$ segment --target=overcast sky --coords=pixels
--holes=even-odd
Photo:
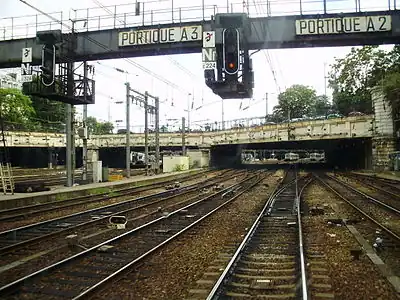
[[[88,114],[102,120],[109,120],[114,123],[117,119],[125,121],[124,104],[115,104],[114,101],[123,100],[126,93],[124,83],[128,80],[133,88],[144,92],[146,90],[162,100],[160,117],[163,124],[166,119],[175,119],[188,115],[184,111],[187,107],[188,97],[195,108],[202,106],[191,113],[191,122],[203,120],[221,121],[221,99],[210,91],[204,84],[201,54],[162,56],[131,58],[134,62],[157,74],[172,85],[161,81],[123,60],[106,60],[89,62],[95,65],[96,73],[96,105],[89,105]],[[324,94],[324,64],[327,72],[335,57],[343,57],[351,48],[344,47],[340,48],[327,48],[264,50],[252,55],[255,72],[255,86],[253,99],[236,100],[224,100],[225,120],[266,115],[265,96],[268,92],[268,109],[271,114],[273,106],[277,104],[277,94],[293,84],[304,84],[314,87],[318,94]],[[66,1],[44,0],[25,0],[30,4],[48,13],[59,12],[51,15],[58,19],[85,18],[89,7],[89,16],[103,15],[102,26],[113,23],[112,19],[104,20],[104,17],[110,17],[110,13],[114,13],[114,7],[109,5],[128,4],[117,8],[117,13],[134,11],[134,1],[118,0],[70,0]],[[192,11],[182,10],[182,18],[193,20],[202,18],[201,0],[144,0],[146,10],[153,10],[153,23],[171,21],[172,16],[171,9],[173,1],[174,9],[191,7]],[[213,14],[215,4],[220,12],[226,12],[226,2],[236,12],[243,12],[243,2],[248,2],[250,15],[267,15],[267,0],[232,1],[220,0],[203,0],[207,9],[205,13],[206,18]],[[17,0],[1,0],[0,19],[0,36],[6,33],[2,27],[9,26],[11,22],[9,18],[37,14],[35,10]],[[270,0],[271,16],[299,14],[299,0]],[[334,12],[347,12],[355,10],[355,0],[328,0],[328,10]],[[17,32],[22,35],[34,36],[34,26],[27,27],[26,24],[35,22],[35,17],[14,18],[14,24],[22,24]],[[361,10],[385,10],[388,6],[388,0],[361,0]],[[302,0],[304,13],[321,13],[323,5],[321,0]],[[139,108],[132,106],[131,124],[140,125],[144,123],[143,111]],[[113,66],[130,72],[125,74],[114,71]],[[38,20],[42,22],[50,21],[46,16],[40,16]],[[174,14],[175,22],[180,17],[177,10]],[[75,27],[80,30],[83,24],[78,22]],[[90,22],[89,27],[97,26],[97,22]],[[99,7],[99,5],[109,6],[107,10]],[[40,30],[51,29],[47,26]],[[390,0],[392,6],[395,0]],[[248,106],[246,110],[239,109]]]

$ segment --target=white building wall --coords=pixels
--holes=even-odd
[[[15,73],[15,78],[6,74],[4,74],[0,75],[0,88],[12,88],[21,90],[22,88],[22,83],[19,79],[19,77],[17,73]]]
[[[167,155],[163,156],[163,172],[166,173],[177,171],[189,170],[189,157],[187,156],[165,156]]]
[[[392,111],[391,107],[386,99],[382,90],[379,86],[371,89],[371,95],[374,109],[375,117],[375,136],[393,136],[394,132],[394,127],[392,115]]]

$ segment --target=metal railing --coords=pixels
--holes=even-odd
[[[208,122],[193,124],[191,124],[190,133],[212,132],[216,132],[229,130],[248,131],[252,128],[269,125],[270,126],[275,126],[289,124],[287,121],[276,123],[268,121],[268,117],[254,117],[250,118],[244,118],[224,121],[224,125],[222,122]],[[31,122],[21,123],[5,121],[5,131],[13,131],[17,132],[21,131],[57,133],[65,133],[65,124],[58,122],[54,122],[43,120],[34,120]],[[181,133],[181,128],[178,126],[166,123],[160,123],[160,133]],[[144,125],[132,125],[130,128],[131,133],[144,133]],[[294,124],[298,122],[304,122],[312,124],[316,122],[331,122],[331,119],[327,119],[323,120],[301,120],[294,122],[292,120],[290,124]],[[374,115],[367,115],[363,116],[348,117],[356,120],[371,119]],[[122,125],[118,125],[114,127],[115,131],[122,130],[121,135],[126,133],[126,126]],[[153,138],[154,128],[151,124],[149,126],[150,142]]]
[[[217,13],[236,12],[245,12],[251,17],[260,17],[294,15],[353,12],[364,11],[397,10],[397,0],[356,0],[352,1],[344,0],[338,0],[330,2],[326,0],[266,0],[262,1],[238,0],[213,0],[214,4],[205,4],[205,0],[195,2],[191,1],[179,2],[186,4],[181,6],[175,6],[177,0],[166,0],[160,1],[150,0],[152,1],[141,2],[139,15],[136,14],[136,3],[126,4],[72,10],[72,12],[52,12],[47,14],[61,22],[51,21],[47,16],[39,14],[4,18],[0,19],[0,41],[35,37],[37,31],[61,29],[64,33],[69,31],[61,24],[71,24],[71,20],[83,20],[82,24],[75,28],[76,32],[112,29],[175,23],[192,22],[201,22],[209,19]]]

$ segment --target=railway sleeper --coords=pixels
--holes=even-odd
[[[224,251],[219,253],[213,261],[210,266],[207,267],[207,271],[203,273],[202,277],[196,281],[195,285],[188,292],[188,297],[185,299],[196,300],[205,299],[215,283],[218,279],[234,254],[237,247],[238,246],[234,245],[230,247],[225,247]]]
[[[333,290],[331,283],[331,279],[329,271],[328,264],[325,253],[321,250],[321,246],[317,244],[308,244],[306,252],[307,262],[307,273],[309,277],[308,279],[309,291],[312,299],[320,300],[327,299],[333,299],[335,298]]]

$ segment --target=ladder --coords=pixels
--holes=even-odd
[[[13,196],[15,188],[13,175],[12,172],[11,164],[9,163],[3,164],[5,163],[0,163],[0,174],[2,187],[3,193],[6,195],[9,191]]]
[[[9,191],[13,196],[15,188],[14,180],[12,172],[11,164],[9,158],[9,154],[6,143],[6,139],[4,131],[4,120],[1,109],[0,107],[0,119],[1,139],[2,145],[0,153],[0,174],[1,186],[3,190],[4,195],[6,195]]]

